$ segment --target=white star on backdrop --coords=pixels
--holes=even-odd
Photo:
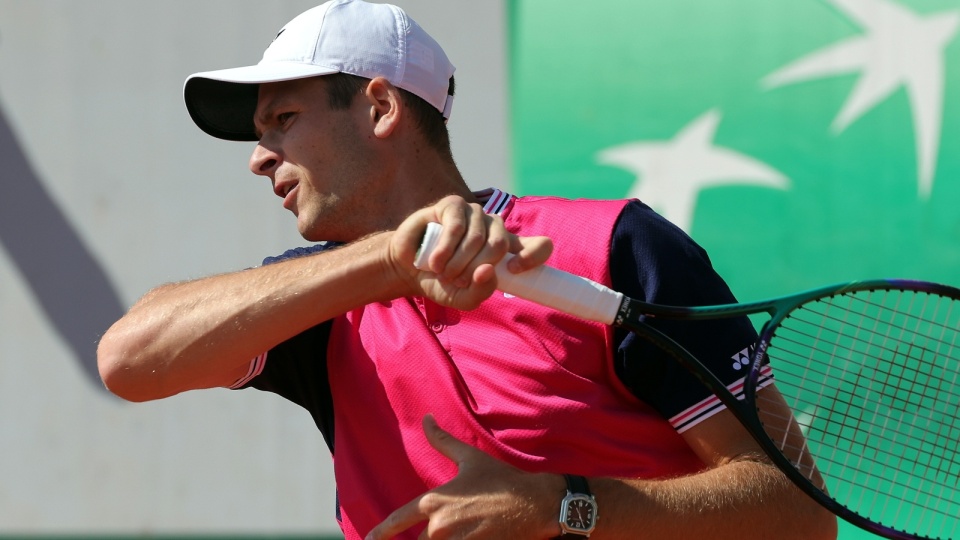
[[[921,199],[928,199],[932,190],[941,132],[944,86],[944,49],[955,38],[960,22],[960,11],[956,10],[925,16],[921,16],[888,0],[830,0],[833,4],[864,28],[865,34],[846,39],[812,53],[781,68],[763,79],[762,83],[767,89],[803,81],[858,71],[862,74],[832,125],[833,133],[838,134],[900,87],[906,88],[912,111],[918,158],[918,194]]]
[[[690,232],[698,194],[701,190],[720,185],[754,185],[780,189],[786,189],[790,181],[776,170],[754,159],[729,149],[712,145],[721,114],[715,109],[704,114],[683,129],[671,141],[636,141],[605,149],[597,154],[597,163],[621,167],[636,174],[637,178],[627,196],[638,198],[685,231]]]

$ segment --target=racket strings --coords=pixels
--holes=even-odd
[[[948,330],[947,325],[933,318],[927,318],[909,313],[899,313],[903,319],[895,320],[886,320],[877,315],[871,315],[865,312],[861,317],[862,322],[872,322],[876,325],[884,324],[890,330],[900,330],[900,338],[891,340],[894,347],[904,345],[903,334],[906,330],[904,325],[911,322],[917,325],[913,330],[912,335],[918,336],[920,323],[929,325],[931,331],[925,334],[930,343],[938,345],[937,350],[944,345],[951,348],[955,346],[956,336],[956,328],[952,328],[953,342],[947,342],[945,336]],[[846,324],[846,320],[833,315],[832,311],[827,310],[820,312],[813,310],[817,303],[803,306],[812,313],[821,317],[819,328],[823,329],[822,321],[829,321],[839,324]],[[858,303],[862,303],[863,309],[872,308],[876,309],[878,314],[891,309],[880,304],[860,298],[852,297],[850,305],[842,312],[846,314]],[[864,339],[858,333],[850,336],[853,340],[863,343],[872,343]],[[899,351],[891,349],[887,346],[881,346],[880,349],[897,357]],[[937,330],[941,330],[939,338],[933,338],[932,334]],[[924,347],[916,349],[928,353],[929,348]],[[872,333],[878,332],[875,327]],[[912,343],[906,345],[913,347]],[[816,323],[810,322],[811,326]]]
[[[850,292],[827,297],[795,309],[777,327],[766,351],[779,389],[793,414],[780,414],[776,404],[764,401],[762,390],[757,396],[758,411],[771,439],[804,476],[846,507],[867,518],[922,537],[956,538],[960,531],[960,453],[960,422],[957,411],[960,406],[960,351],[958,345],[960,314],[957,300],[925,292],[892,290]],[[804,435],[799,438],[783,427],[793,424]]]
[[[946,371],[934,372],[924,372],[918,369],[905,369],[902,374],[896,380],[888,373],[880,373],[885,379],[881,381],[871,381],[887,385],[892,385],[908,376],[913,374],[914,380],[908,382],[921,388],[921,392],[917,394],[912,394],[908,397],[915,400],[922,396],[933,394],[939,396],[942,402],[955,402],[960,396],[957,392],[957,385],[936,377],[946,375]],[[806,343],[803,338],[810,338],[814,336],[797,332],[799,336],[792,336],[788,333],[777,336],[782,340],[787,341],[795,347],[799,347]],[[806,375],[817,375],[819,380],[837,375],[829,370],[829,365],[824,365],[823,370],[815,366],[808,369]],[[784,355],[790,355],[791,359],[796,362],[806,358],[793,350],[787,349],[778,352]],[[878,355],[863,354],[860,358],[879,362],[884,360]],[[906,404],[898,402],[899,410],[907,410]],[[851,356],[858,352],[848,347],[846,350]],[[865,384],[861,381],[855,381],[854,386]],[[922,376],[925,382],[920,383],[916,380]],[[868,404],[876,404],[867,396]],[[857,376],[863,376],[861,371]]]
[[[942,346],[955,347],[956,328],[950,329],[944,324],[936,320],[908,314],[902,314],[904,323],[912,320],[918,325],[922,323],[929,324],[932,330],[940,329],[940,338],[930,338],[931,342],[938,345],[937,351]],[[819,322],[798,318],[799,323],[806,323],[808,327],[818,330],[830,330],[822,322],[828,321],[841,325],[847,324],[845,320],[840,318],[828,309],[821,311],[814,310],[817,304],[804,305],[803,309],[808,310],[813,316],[820,315],[821,319]],[[897,328],[902,332],[906,329],[899,323],[895,324],[889,320],[884,320],[878,315],[863,314],[861,318],[862,321],[887,325],[890,329]],[[866,339],[859,333],[846,335],[855,342],[865,344],[873,344],[872,339]],[[864,308],[872,307],[880,311],[887,309],[881,304],[863,301],[857,297],[850,300],[862,302]],[[881,346],[879,350],[899,356],[898,351],[887,346]],[[944,336],[951,330],[954,337],[953,342],[947,342]],[[905,345],[901,339],[892,340],[894,346]],[[924,347],[915,349],[927,352],[930,348]],[[913,343],[906,343],[909,347],[914,348]],[[845,309],[843,313],[849,313],[849,309]],[[833,344],[840,345],[836,339]],[[814,336],[807,335],[808,339]],[[912,335],[917,334],[916,329]]]
[[[933,424],[932,418],[928,418],[926,425],[930,428],[924,431],[939,433],[940,437],[936,438],[938,449],[954,456],[953,461],[955,461],[957,450],[952,448],[950,435],[957,431],[956,424]],[[793,407],[799,410],[806,410],[818,406],[822,399],[819,395],[817,399],[798,397]],[[863,397],[863,406],[877,409],[886,405],[875,393]],[[824,370],[811,369],[806,375],[816,375],[819,380],[823,380],[834,375]],[[957,402],[957,397],[953,392],[942,390],[935,390],[940,392],[941,399],[946,398],[944,403]],[[914,438],[909,438],[905,444],[907,449],[920,450],[920,441]],[[885,435],[886,429],[879,436],[888,443],[900,443],[904,441],[898,441]],[[792,355],[794,360],[798,359],[798,355]],[[788,350],[785,354],[791,354]],[[935,412],[931,409],[931,414]],[[812,429],[810,426],[804,426]]]
[[[906,398],[914,401],[923,396],[934,395],[938,396],[938,402],[943,404],[956,403],[960,398],[960,394],[956,393],[956,384],[952,385],[937,377],[947,374],[934,372],[926,373],[919,370],[905,370],[904,375],[913,375],[914,379],[907,383],[921,387],[919,392],[915,392]],[[866,384],[877,383],[888,386],[896,384],[889,373],[880,373],[885,379],[881,381],[873,380],[866,382],[861,380],[864,376],[862,371],[856,374],[857,379],[851,387],[862,387]],[[815,380],[819,381],[838,376],[829,370],[829,364],[823,369],[813,367],[809,368],[805,375],[809,378],[815,375]],[[863,405],[878,407],[892,405],[882,400],[880,394],[872,393],[862,397]],[[778,354],[782,355],[780,359],[786,361],[791,360],[795,363],[806,358],[792,349],[778,350]],[[798,347],[806,343],[801,339],[787,335],[779,335],[779,337]],[[893,406],[900,411],[908,414],[910,402],[904,401],[894,401]],[[805,401],[798,397],[798,403],[804,406],[816,406],[820,400],[813,401],[809,400]],[[922,375],[929,381],[933,381],[937,386],[931,386],[930,382],[919,383],[915,381]],[[949,424],[937,426],[945,431],[944,435],[950,435]],[[863,355],[867,359],[881,361],[881,357],[877,356]],[[812,337],[807,334],[801,334],[800,337]],[[922,407],[922,402],[912,404]],[[930,408],[930,414],[934,413],[936,409]],[[855,351],[851,349],[847,352],[854,353]],[[839,390],[844,390],[842,385]],[[943,450],[949,450],[948,446]]]
[[[768,428],[767,432],[776,443],[779,439],[778,447],[784,455],[788,457],[797,469],[806,477],[822,490],[827,491],[826,480],[816,477],[821,469],[829,471],[833,467],[849,467],[849,460],[856,457],[849,454],[844,454],[841,460],[835,456],[821,454],[816,456],[810,451],[809,445],[805,443],[797,445],[784,442],[787,438],[788,431],[792,424],[800,427],[809,439],[818,439],[809,433],[810,426],[796,420],[792,415],[768,415],[766,419],[780,421],[790,427],[778,431]],[[940,481],[937,486],[932,486],[918,489],[919,494],[932,497],[942,496],[950,484]],[[911,488],[910,483],[891,480],[891,486],[901,489]],[[855,439],[838,435],[839,442],[856,443]],[[874,489],[869,484],[858,484],[854,481],[853,486]],[[759,409],[764,407],[763,399],[758,398],[757,402]],[[936,487],[941,488],[935,492]]]
[[[910,354],[911,348],[904,352],[887,348],[886,352],[892,353],[893,364],[900,372],[895,378],[891,370],[875,372],[885,378],[881,381],[870,380],[888,387],[900,382],[919,387],[920,391],[908,394],[905,398],[916,400],[928,395],[937,395],[941,403],[956,403],[960,397],[956,382],[957,370],[949,371],[942,365],[927,361],[930,356]],[[777,347],[787,354],[792,354],[795,361],[806,357],[795,353],[810,343],[810,339],[823,339],[822,335],[815,336],[796,327],[782,327],[777,335],[779,339],[790,342],[795,348]],[[872,354],[867,350],[859,350],[854,346],[839,345],[835,338],[832,354],[836,358],[838,350],[845,352],[845,357],[852,360],[859,357],[858,362],[862,363],[866,360],[871,360],[878,364],[887,361],[883,354]],[[826,371],[834,364],[820,363],[808,368],[806,374],[817,374],[819,379],[837,375]],[[891,404],[906,413],[910,404],[918,406],[922,403],[913,403],[903,400],[896,400]],[[917,360],[914,368],[905,363],[901,364],[896,363],[895,359]],[[814,323],[800,320],[800,323],[814,329]],[[857,380],[853,386],[863,386],[864,382]],[[860,343],[867,343],[867,340],[853,338]],[[878,404],[870,401],[868,396],[867,404]],[[863,370],[856,375],[862,378]],[[816,369],[819,365],[826,369]],[[931,371],[923,371],[926,366]]]

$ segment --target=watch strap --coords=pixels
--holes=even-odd
[[[566,481],[568,490],[572,493],[577,494],[591,495],[588,483],[586,478],[582,476],[567,474],[565,474],[564,477]]]

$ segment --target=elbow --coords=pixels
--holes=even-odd
[[[125,400],[133,402],[142,402],[158,398],[148,393],[149,383],[140,374],[142,370],[134,359],[137,359],[137,347],[118,337],[115,328],[111,328],[101,339],[97,348],[97,363],[99,375],[106,389],[115,395]]]

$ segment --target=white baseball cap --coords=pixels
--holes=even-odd
[[[303,13],[284,25],[257,65],[192,74],[184,84],[184,98],[190,116],[203,131],[217,138],[238,141],[257,141],[253,121],[260,83],[284,81],[337,73],[345,73],[371,79],[379,76],[423,99],[449,119],[453,97],[447,93],[455,69],[438,43],[400,9],[394,5],[369,3],[359,0],[332,0]]]

